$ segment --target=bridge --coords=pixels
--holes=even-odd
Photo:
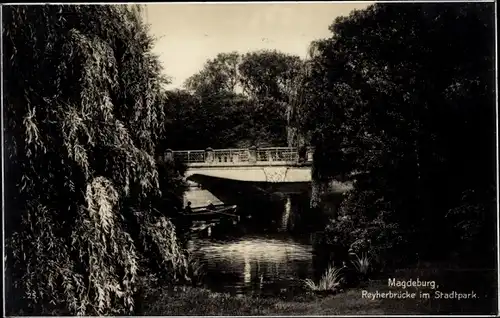
[[[179,151],[175,151],[167,150],[166,156],[182,162],[186,164],[188,168],[186,176],[189,180],[193,180],[200,176],[219,178],[238,181],[251,182],[269,182],[274,183],[307,182],[311,182],[311,169],[313,149],[309,148],[300,156],[298,150],[292,147],[274,147],[269,148],[227,149],[215,149]]]
[[[247,149],[216,149],[175,151],[167,150],[164,159],[180,161],[187,165],[185,176],[190,186],[185,194],[184,203],[191,201],[193,207],[205,206],[209,200],[216,204],[230,203],[234,204],[240,202],[245,205],[253,206],[252,199],[261,195],[268,196],[275,196],[279,201],[284,199],[285,209],[297,210],[297,198],[304,195],[311,197],[311,170],[314,149],[310,148],[300,151],[294,147],[283,147],[261,148],[252,147]],[[349,183],[333,181],[329,185],[329,193],[335,196],[326,200],[333,202],[329,206],[336,206],[337,194],[347,191],[353,186]]]
[[[245,149],[216,149],[173,151],[167,149],[165,156],[167,160],[175,160],[185,163],[187,167],[185,175],[191,186],[187,194],[189,201],[193,202],[193,206],[205,205],[208,200],[218,203],[232,201],[235,195],[245,196],[254,193],[284,193],[288,194],[308,192],[310,190],[313,149],[309,147],[300,153],[296,147],[282,147],[262,148],[253,147]]]

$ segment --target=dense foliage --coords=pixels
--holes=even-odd
[[[175,132],[180,137],[175,139],[167,138],[163,144],[164,148],[170,148],[175,150],[186,149],[226,148],[244,145],[252,136],[248,130],[251,124],[248,119],[252,106],[243,96],[230,92],[221,92],[207,96],[202,96],[183,90],[168,91],[165,103],[165,111],[169,119],[165,123],[165,130]]]
[[[315,180],[325,181],[355,172],[355,187],[344,200],[340,210],[341,218],[332,221],[328,228],[332,236],[342,237],[346,244],[362,245],[383,254],[386,260],[429,258],[434,259],[445,258],[453,254],[460,257],[460,262],[493,262],[495,251],[495,165],[494,26],[492,4],[434,4],[416,5],[378,4],[337,19],[330,28],[332,36],[316,43],[316,51],[305,90],[309,100],[303,126],[313,134],[313,144],[316,148],[313,173]]]
[[[165,116],[162,101],[161,85],[164,81],[157,58],[151,54],[153,40],[141,18],[140,8],[136,6],[9,6],[3,8],[3,33],[5,89],[4,101],[6,149],[6,224],[8,244],[7,259],[7,283],[8,307],[11,314],[78,314],[93,315],[133,313],[138,283],[151,268],[173,282],[186,268],[186,261],[176,239],[174,226],[164,214],[174,208],[182,191],[181,168],[158,163],[156,159],[157,144],[163,133]],[[172,194],[163,197],[161,191]]]
[[[187,79],[185,84],[186,90],[178,90],[169,92],[165,103],[166,111],[172,119],[166,123],[167,130],[179,132],[183,137],[177,141],[169,139],[164,147],[175,149],[193,149],[243,147],[253,145],[262,146],[285,146],[290,143],[296,145],[296,135],[291,135],[288,128],[290,108],[297,102],[303,64],[299,57],[275,51],[264,50],[241,55],[235,52],[218,54],[215,58],[208,60],[201,71]]]

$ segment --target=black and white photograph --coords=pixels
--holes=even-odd
[[[2,33],[2,134],[3,316],[292,316],[499,315],[498,191],[498,102],[496,1],[453,1],[240,2],[76,3],[13,3],[1,5]]]

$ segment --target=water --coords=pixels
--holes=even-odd
[[[312,258],[312,246],[297,242],[290,238],[280,237],[246,236],[232,241],[218,241],[200,240],[192,242],[195,255],[199,257],[205,266],[206,276],[204,280],[205,286],[217,292],[228,292],[232,294],[274,294],[278,292],[291,291],[302,287],[302,280],[313,275]]]
[[[305,210],[297,207],[290,199],[286,197],[255,210],[240,211],[243,215],[239,224],[229,229],[218,231],[214,230],[211,237],[200,238],[193,237],[188,244],[188,248],[203,263],[206,274],[203,283],[205,287],[217,292],[228,292],[234,295],[245,294],[271,295],[293,293],[303,288],[303,279],[315,277],[318,271],[315,261],[315,256],[308,231],[297,229],[297,220],[304,221]]]

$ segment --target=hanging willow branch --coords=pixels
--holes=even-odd
[[[145,256],[143,242],[145,237],[158,252],[162,261],[158,270],[183,272],[186,262],[175,238],[175,228],[165,216],[153,213],[155,199],[161,195],[155,154],[157,140],[162,134],[164,115],[159,99],[162,95],[161,86],[164,81],[158,59],[150,53],[154,41],[148,34],[147,26],[142,22],[140,8],[136,6],[13,6],[4,9],[5,66],[6,90],[5,102],[7,150],[9,169],[6,180],[9,185],[7,207],[8,237],[8,272],[11,278],[9,308],[12,314],[104,315],[133,313],[136,286],[145,268],[140,268]],[[134,208],[142,212],[141,219],[130,213]],[[161,207],[164,211],[169,209],[168,204]]]

